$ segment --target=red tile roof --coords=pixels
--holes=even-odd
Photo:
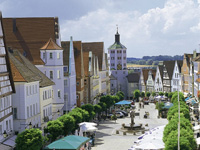
[[[5,18],[4,17],[3,22],[5,32],[5,36],[7,44],[7,46],[18,50],[28,58],[33,64],[37,65],[44,64],[44,63],[40,58],[40,49],[51,37],[55,42],[55,22],[57,18],[55,18],[51,17],[52,18]],[[13,31],[14,27],[16,29]]]
[[[51,37],[48,42],[42,47],[39,49],[44,50],[62,50],[62,48],[55,43]]]

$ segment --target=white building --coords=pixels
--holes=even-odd
[[[163,66],[162,65],[158,65],[156,71],[155,82],[154,89],[155,87],[155,91],[158,95],[159,92],[163,92]]]
[[[5,133],[8,135],[10,135],[12,133],[13,129],[13,123],[12,104],[12,99],[11,95],[14,91],[15,92],[12,76],[10,69],[10,65],[8,55],[7,49],[4,36],[4,30],[2,22],[2,15],[0,11],[0,88],[1,86],[0,95],[0,143],[6,139],[3,137],[3,133],[7,132]]]
[[[17,51],[13,51],[12,53],[9,53],[9,57],[11,61],[11,68],[13,76],[14,84],[15,84],[16,92],[13,96],[14,101],[13,102],[13,114],[14,130],[20,132],[21,132],[27,128],[29,128],[29,124],[30,124],[34,127],[41,127],[40,105],[40,96],[39,83],[41,79],[39,75],[35,71],[30,69],[32,64]]]
[[[110,56],[110,67],[111,75],[113,76],[110,83],[111,87],[110,86],[111,93],[116,89],[118,90],[114,92],[122,91],[125,95],[125,99],[127,96],[126,76],[128,75],[127,64],[127,62],[126,57],[127,59],[127,54],[126,52],[127,48],[123,45],[120,42],[120,35],[117,30],[117,33],[115,35],[115,43],[108,48],[108,49]],[[116,81],[112,79],[116,78]],[[117,86],[116,84],[117,81]]]
[[[63,49],[59,46],[50,38],[48,42],[41,48],[40,49],[40,56],[43,61],[46,64],[42,65],[36,65],[36,67],[42,71],[45,75],[55,83],[55,85],[53,85],[52,95],[53,103],[53,109],[52,107],[53,115],[53,119],[55,119],[58,117],[59,111],[62,115],[63,111],[64,101],[64,76],[63,55]]]
[[[180,72],[181,74],[181,69],[183,61],[175,61],[175,63],[172,76],[171,85],[171,91],[174,92],[179,90],[180,92],[181,90],[181,77]]]

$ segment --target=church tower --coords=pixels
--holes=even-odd
[[[110,67],[111,77],[110,86],[111,94],[114,94],[120,91],[124,92],[126,98],[127,96],[127,91],[126,76],[128,75],[127,64],[127,51],[126,53],[127,48],[123,45],[120,42],[120,34],[118,33],[118,29],[117,27],[117,31],[115,35],[115,40],[114,44],[109,47],[108,50],[108,51],[110,55]]]

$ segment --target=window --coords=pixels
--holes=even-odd
[[[58,97],[61,98],[61,92],[62,91],[58,90]]]
[[[77,94],[76,98],[79,99],[79,96]]]
[[[124,60],[126,60],[126,57],[124,57]]]
[[[0,136],[2,133],[2,125],[0,125]]]
[[[43,53],[43,59],[45,59],[45,53]]]
[[[60,53],[57,53],[57,59],[60,59]]]
[[[126,53],[125,49],[123,52],[124,53]]]
[[[53,55],[54,54],[50,53],[50,59],[53,59]]]
[[[32,111],[32,104],[30,107],[30,116],[32,117],[33,116]]]
[[[64,67],[64,73],[67,73],[68,71],[68,67]]]
[[[64,86],[67,86],[67,80],[64,80]]]
[[[50,71],[50,79],[53,79],[53,71]]]
[[[17,108],[13,108],[13,119],[17,119]]]
[[[57,78],[60,79],[60,70],[57,70]]]
[[[27,118],[29,118],[29,107],[27,107]]]
[[[33,104],[33,115],[37,114],[35,112],[35,104]]]
[[[79,86],[79,82],[77,82],[77,86]]]
[[[36,102],[36,115],[38,113],[38,109],[37,104]]]

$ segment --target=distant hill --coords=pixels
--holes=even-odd
[[[159,61],[163,61],[176,60],[183,60],[183,55],[177,55],[173,56],[165,55],[161,55],[157,56],[144,56],[141,58],[137,58],[131,57],[127,58],[127,63],[132,64],[148,65],[158,65]]]

